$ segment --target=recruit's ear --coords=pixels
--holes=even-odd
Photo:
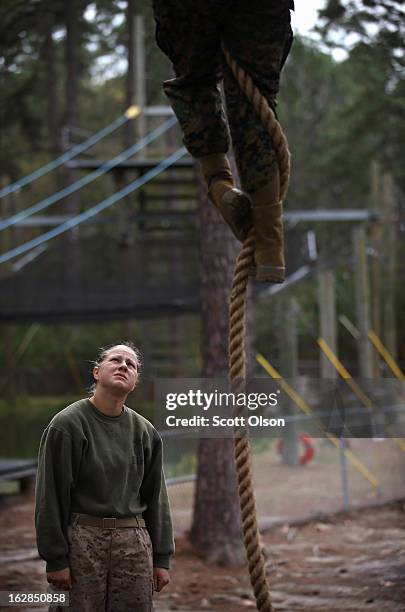
[[[99,376],[99,367],[97,366],[96,365],[93,369],[93,376],[95,380],[98,380]]]
[[[139,381],[139,372],[137,372],[135,377],[135,381],[134,384],[131,389],[131,393],[135,389]]]

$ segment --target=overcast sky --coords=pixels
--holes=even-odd
[[[317,11],[326,5],[326,0],[295,0],[295,10],[292,14],[292,25],[294,33],[319,41],[319,36],[310,31],[318,20]],[[347,58],[347,51],[341,48],[337,48],[332,50],[323,48],[321,43],[319,43],[319,47],[325,52],[331,54],[335,61],[341,61]],[[346,36],[345,42],[350,46],[356,39],[355,35]]]
[[[317,10],[324,7],[325,3],[325,0],[295,0],[295,10],[292,14],[292,23],[294,32],[296,32],[302,35],[308,35],[309,31],[315,24],[317,20]]]

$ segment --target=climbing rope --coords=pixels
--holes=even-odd
[[[250,578],[259,612],[273,612],[270,591],[265,572],[265,561],[260,545],[256,507],[253,485],[251,459],[251,448],[247,429],[239,428],[234,431],[234,451],[244,544],[247,556]],[[254,251],[255,241],[253,228],[249,233],[237,258],[231,290],[229,317],[230,321],[229,344],[229,357],[230,379],[233,389],[243,387],[246,372],[245,355],[245,316],[246,294],[250,269],[254,263]],[[280,177],[280,201],[284,200],[287,192],[290,172],[290,155],[286,137],[273,111],[250,77],[236,62],[225,48],[223,50],[226,60],[241,89],[251,103],[271,137],[277,157]]]

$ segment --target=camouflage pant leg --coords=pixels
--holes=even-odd
[[[239,65],[251,76],[253,81],[275,111],[281,70],[289,52],[292,42],[292,33],[290,25],[290,9],[294,5],[288,0],[267,1],[257,0],[238,0],[233,14],[224,32],[224,43]],[[236,160],[243,188],[250,193],[259,190],[267,185],[278,171],[273,145],[269,136],[252,106],[240,89],[229,68],[224,64],[224,85],[228,116]]]
[[[146,529],[130,528],[112,530],[112,541],[108,582],[108,598],[106,612],[151,612],[153,591],[153,571],[152,548],[150,537]]]
[[[73,612],[122,612],[129,610],[140,612],[150,612],[152,608],[152,554],[150,540],[146,530],[133,528],[111,529],[103,529],[79,525],[69,526],[69,560],[72,577],[72,587],[70,591],[70,604],[69,609]]]
[[[185,144],[190,153],[196,158],[215,153],[226,153],[229,143],[228,131],[218,84],[222,76],[222,60],[221,45],[222,39],[240,65],[247,70],[262,93],[274,108],[278,90],[280,73],[291,45],[290,9],[294,7],[291,0],[184,0],[154,0],[155,19],[157,24],[156,35],[159,45],[172,61],[176,78],[165,82],[164,89],[176,114],[183,131]],[[277,170],[276,162],[272,144],[258,117],[233,78],[228,68],[224,66],[223,70],[228,116],[236,158],[243,185],[248,192],[256,191],[267,184]]]
[[[105,610],[107,595],[107,582],[110,541],[110,532],[96,527],[90,527],[78,525],[71,525],[68,529],[69,551],[69,562],[72,580],[72,587],[69,594],[70,600],[69,610],[73,612],[101,612]]]
[[[156,24],[156,39],[159,46],[172,62],[176,78],[165,81],[163,87],[183,131],[184,143],[190,153],[196,158],[215,153],[226,153],[229,146],[229,133],[224,111],[219,84],[222,77],[221,70],[221,36],[222,24],[232,0],[154,0],[153,5]]]

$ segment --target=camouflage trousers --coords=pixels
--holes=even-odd
[[[72,524],[68,529],[69,549],[69,560],[72,578],[72,588],[70,592],[70,605],[68,609],[74,612],[148,612],[152,611],[153,579],[152,544],[147,530],[143,528],[128,528],[106,529]]]
[[[163,87],[182,128],[185,146],[195,159],[215,153],[227,153],[230,143],[228,125],[230,129],[235,156],[243,188],[250,193],[267,185],[278,168],[271,140],[251,105],[241,91],[222,55],[221,46],[222,42],[240,66],[246,70],[271,106],[275,110],[281,71],[292,45],[292,33],[290,23],[290,11],[294,3],[290,0],[153,0],[156,25],[156,38],[159,46],[172,62],[175,78],[165,81]],[[222,99],[220,84],[222,80],[225,97],[226,109]]]

